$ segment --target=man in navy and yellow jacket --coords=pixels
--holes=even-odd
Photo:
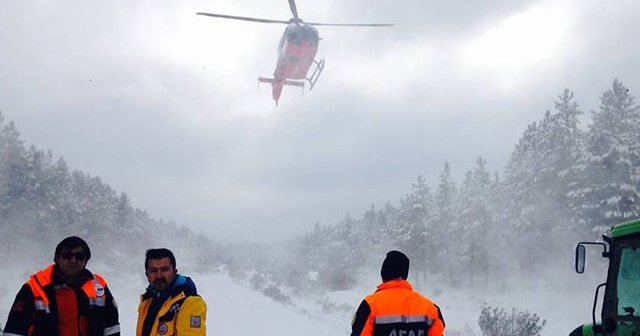
[[[120,336],[117,307],[104,279],[100,275],[89,272],[85,267],[91,256],[90,250],[86,242],[78,237],[72,236],[61,241],[56,248],[54,256],[55,263],[31,276],[22,287],[17,295],[9,314],[4,332],[4,336]]]
[[[388,252],[381,269],[381,275],[383,282],[378,286],[376,292],[364,298],[353,319],[351,336],[443,336],[445,324],[439,307],[430,300],[414,290],[407,280],[409,268],[409,260],[407,256],[397,250]]]
[[[206,335],[206,315],[207,309],[205,301],[197,294],[195,283],[188,277],[177,274],[175,257],[170,250],[162,248],[160,249],[151,249],[146,251],[145,265],[146,273],[149,283],[147,290],[142,296],[138,311],[137,336],[197,336]]]

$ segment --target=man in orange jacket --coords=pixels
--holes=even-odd
[[[374,293],[366,297],[360,305],[353,319],[351,336],[443,336],[445,323],[440,310],[431,300],[414,291],[407,279],[409,268],[409,258],[400,251],[389,251],[386,256],[381,269],[382,282]]]
[[[120,336],[117,307],[104,279],[100,275],[90,272],[85,267],[91,256],[91,252],[86,242],[81,238],[73,236],[64,239],[57,245],[54,255],[55,263],[31,276],[18,293],[9,314],[4,332],[4,336]]]

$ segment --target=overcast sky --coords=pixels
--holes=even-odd
[[[284,26],[224,20],[194,15],[199,11],[287,20],[292,17],[286,0],[260,0],[174,1],[0,0],[0,111],[21,130],[24,141],[63,157],[71,167],[101,178],[118,191],[126,191],[135,206],[146,209],[153,216],[205,231],[218,240],[270,241],[307,232],[315,222],[334,225],[348,212],[358,217],[373,203],[381,207],[388,201],[396,204],[419,174],[434,188],[445,161],[449,162],[458,181],[480,155],[486,158],[491,170],[500,172],[526,125],[541,118],[565,87],[571,89],[584,112],[598,108],[599,97],[618,77],[636,97],[640,97],[640,46],[636,36],[640,29],[640,3],[636,0],[471,1],[385,0],[297,0],[300,17],[313,22],[392,22],[393,28],[348,28],[320,27],[321,42],[317,58],[326,57],[326,68],[313,91],[303,93],[299,88],[285,87],[279,106],[275,108],[268,85],[257,86],[256,76],[271,76],[276,62],[276,49]]]

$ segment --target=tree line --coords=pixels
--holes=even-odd
[[[485,158],[479,157],[461,181],[454,181],[451,166],[445,162],[436,187],[432,189],[420,175],[397,205],[388,203],[380,208],[374,206],[357,218],[349,214],[340,223],[332,225],[316,225],[313,230],[295,241],[291,249],[292,260],[286,271],[297,276],[285,276],[283,280],[296,287],[321,285],[333,289],[347,289],[356,283],[359,270],[377,268],[385,251],[395,248],[407,252],[412,261],[412,278],[420,284],[435,276],[449,286],[480,288],[504,285],[505,275],[530,276],[563,262],[570,265],[571,253],[578,239],[597,239],[614,224],[640,217],[640,108],[627,88],[619,80],[614,80],[611,88],[602,93],[599,109],[591,111],[591,124],[581,126],[582,111],[570,90],[566,89],[557,97],[553,111],[545,111],[541,119],[528,125],[516,145],[502,173],[489,172]],[[559,260],[558,255],[566,255],[566,259]]]
[[[40,246],[50,246],[66,235],[82,235],[98,250],[109,252],[101,254],[102,261],[111,266],[140,268],[140,260],[129,256],[142,256],[146,248],[162,245],[176,250],[202,267],[215,269],[223,264],[232,275],[239,276],[251,268],[264,283],[284,284],[296,291],[349,288],[358,282],[359,271],[377,269],[385,252],[390,249],[403,249],[412,259],[412,279],[419,284],[435,278],[450,286],[481,288],[503,285],[505,275],[519,274],[525,276],[559,264],[558,255],[569,255],[577,239],[595,239],[616,223],[640,217],[640,108],[627,88],[618,79],[602,94],[599,108],[591,112],[591,123],[580,125],[584,114],[568,88],[559,95],[552,111],[546,111],[541,119],[528,125],[512,152],[503,172],[489,172],[485,158],[478,157],[473,168],[467,171],[461,181],[453,179],[451,166],[444,162],[437,186],[432,189],[420,175],[399,203],[374,206],[359,216],[348,214],[339,224],[317,225],[308,233],[280,246],[274,255],[272,244],[237,246],[215,242],[208,236],[168,222],[152,218],[146,211],[133,207],[126,194],[117,192],[99,178],[69,168],[63,158],[54,159],[52,154],[25,144],[14,124],[0,115],[0,262],[8,267],[30,261],[50,259],[51,250]]]
[[[196,260],[204,260],[214,267],[218,259],[214,257],[218,246],[207,236],[179,226],[172,222],[153,219],[145,210],[133,207],[126,193],[118,193],[98,177],[91,176],[79,170],[71,170],[63,158],[54,159],[52,153],[43,151],[32,145],[27,148],[14,123],[6,120],[0,112],[0,262],[5,268],[43,260],[51,260],[52,248],[63,238],[70,235],[77,235],[85,238],[96,251],[104,251],[95,255],[95,259],[109,266],[141,268],[145,249],[161,245],[176,249],[184,255],[194,256]]]

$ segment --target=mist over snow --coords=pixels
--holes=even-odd
[[[352,315],[363,297],[373,291],[379,280],[376,276],[370,276],[354,289],[342,291],[337,291],[297,298],[287,303],[279,302],[255,289],[250,284],[236,280],[224,273],[200,274],[189,268],[179,267],[181,272],[192,277],[198,287],[198,293],[206,299],[208,307],[207,329],[211,335],[234,333],[249,335],[259,333],[285,335],[297,335],[301,333],[317,336],[349,334]],[[481,306],[486,303],[496,306],[513,307],[538,312],[547,322],[543,335],[560,335],[565,334],[579,324],[590,320],[590,309],[579,309],[575,307],[589,308],[592,303],[593,285],[602,279],[579,279],[569,271],[561,275],[547,276],[539,283],[521,283],[522,289],[505,290],[498,287],[488,293],[471,290],[460,291],[429,284],[418,289],[435,300],[442,309],[447,326],[446,335],[470,335],[469,329],[479,335],[477,320]],[[106,273],[104,267],[98,266],[91,260],[89,268],[106,276],[110,288],[116,298],[120,314],[120,321],[123,335],[135,335],[136,314],[139,297],[147,283],[141,266],[138,273],[126,274],[113,269]],[[5,280],[0,288],[0,317],[4,325],[13,297],[31,271],[41,265],[27,265],[21,275],[4,268],[0,273]],[[565,283],[560,288],[557,283]]]

